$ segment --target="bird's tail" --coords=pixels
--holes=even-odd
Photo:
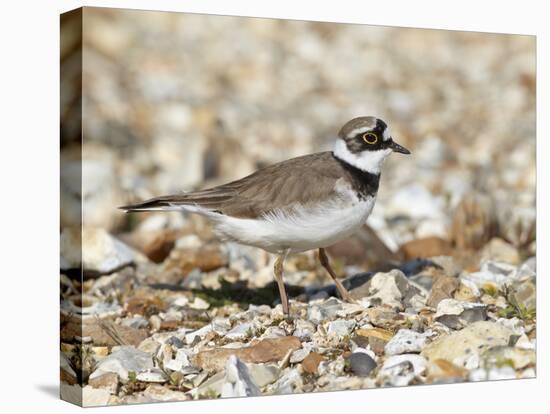
[[[215,189],[213,190],[206,190],[175,195],[171,195],[156,197],[139,203],[118,207],[127,212],[167,211],[187,211],[202,214],[208,214],[214,212],[218,212],[227,201],[231,199],[232,195]]]
[[[160,211],[177,211],[182,209],[180,205],[176,204],[177,199],[173,196],[162,196],[149,199],[139,203],[122,206],[118,207],[118,208],[127,212],[137,212]]]

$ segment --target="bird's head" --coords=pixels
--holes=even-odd
[[[398,144],[394,140],[386,123],[382,120],[378,118],[369,116],[355,118],[347,122],[339,131],[334,150],[334,155],[344,161],[362,170],[375,174],[379,174],[381,166],[385,158],[393,152],[405,154],[410,154],[409,150]]]

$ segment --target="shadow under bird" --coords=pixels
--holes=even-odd
[[[331,276],[342,299],[352,301],[350,294],[338,279],[329,262],[325,248],[351,235],[363,225],[373,209],[379,185],[382,163],[391,152],[410,154],[408,150],[394,141],[385,122],[375,117],[367,116],[352,119],[341,128],[336,139],[333,151],[315,153],[290,159],[259,170],[241,179],[219,186],[199,191],[156,197],[140,203],[119,207],[128,212],[153,211],[185,211],[206,216],[213,224],[216,232],[220,238],[263,249],[278,256],[273,267],[284,313],[289,315],[289,306],[283,279],[283,263],[288,254],[318,249],[320,262]]]

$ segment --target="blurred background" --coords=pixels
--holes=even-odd
[[[183,217],[175,213],[156,215],[123,215],[116,206],[154,196],[219,184],[247,175],[260,167],[302,154],[331,149],[336,132],[347,120],[360,115],[376,115],[389,123],[396,141],[411,149],[412,157],[392,156],[384,167],[378,201],[365,229],[354,239],[332,249],[332,256],[342,256],[343,264],[369,267],[391,260],[452,252],[467,257],[496,237],[526,257],[535,253],[535,37],[526,36],[384,27],[142,11],[86,8],[83,38],[83,219],[85,228],[99,228],[116,235],[161,263],[183,232],[192,233],[205,240],[214,240],[207,224],[198,217]],[[62,135],[62,149],[66,156],[78,146],[80,129],[66,127]],[[67,69],[75,55],[68,45],[61,55]],[[71,99],[66,99],[65,124],[71,124]],[[62,213],[62,227],[67,227],[74,218]]]

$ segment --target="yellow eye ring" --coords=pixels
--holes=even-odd
[[[368,133],[363,134],[362,139],[368,144],[373,145],[377,143],[378,142],[378,138],[377,135],[371,132],[366,132]]]

